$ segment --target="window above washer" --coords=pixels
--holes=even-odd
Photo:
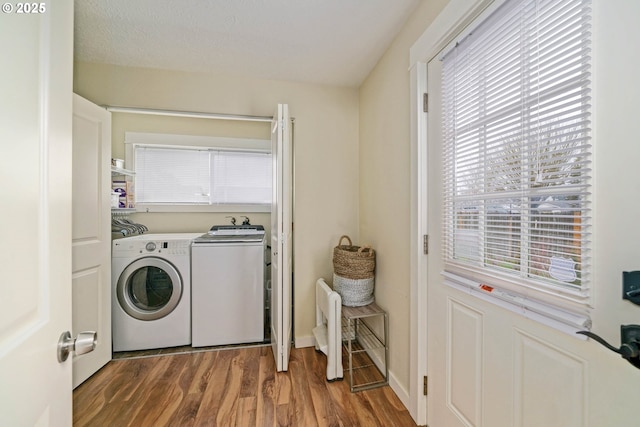
[[[127,132],[125,139],[127,150],[127,163],[133,166],[135,172],[136,206],[139,210],[151,212],[228,212],[240,211],[267,212],[271,210],[272,178],[272,163],[269,140],[264,140],[139,133]]]

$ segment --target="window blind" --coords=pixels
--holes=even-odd
[[[269,153],[251,151],[223,150],[189,147],[169,147],[158,145],[135,145],[136,199],[138,203],[163,204],[271,204],[271,175],[272,161]]]
[[[588,289],[590,264],[590,190],[591,156],[590,119],[590,12],[588,0],[512,0],[507,1],[443,57],[444,201],[444,253],[446,263],[473,269],[583,292]]]
[[[213,153],[211,173],[212,200],[216,203],[241,204],[271,204],[272,180],[271,174],[272,164],[271,155],[266,153],[259,153],[224,151]]]
[[[209,155],[207,151],[177,148],[135,146],[135,171],[136,203],[179,204],[204,204],[209,203],[210,193],[209,170]]]

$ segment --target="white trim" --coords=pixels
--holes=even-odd
[[[389,372],[389,385],[401,402],[405,407],[405,408],[409,409],[411,404],[411,397],[409,393],[401,384],[391,370]]]
[[[209,213],[215,212],[228,213],[238,212],[247,213],[271,213],[271,205],[242,205],[230,204],[194,205],[183,205],[136,203],[135,207],[135,211],[139,213],[196,213],[200,212]]]
[[[488,284],[478,282],[446,271],[441,273],[444,277],[444,284],[475,297],[491,303],[565,333],[577,339],[586,340],[586,335],[576,335],[576,332],[591,328],[591,318],[586,314],[573,312],[542,302],[524,294],[511,291]]]
[[[314,347],[316,342],[314,336],[312,335],[306,335],[308,336],[296,337],[294,339],[294,346],[295,348],[299,348]]]
[[[450,51],[459,43],[473,33],[476,28],[488,17],[492,14],[503,4],[508,0],[493,0],[479,15],[472,18],[473,22],[468,25],[466,25],[463,31],[455,36],[442,50],[438,57],[441,59],[445,57],[449,51]]]
[[[137,114],[156,115],[178,117],[200,118],[209,119],[232,120],[244,121],[271,122],[274,117],[268,116],[238,115],[232,114],[210,113],[203,112],[183,111],[155,109],[132,107],[111,106],[105,105],[104,108],[108,111],[118,113],[128,113]]]
[[[450,0],[449,2],[432,23],[410,48],[410,62],[409,67],[413,66],[418,62],[423,62],[427,63],[452,41],[461,32],[463,28],[470,24],[485,8],[491,4],[495,0]]]
[[[426,141],[426,115],[422,113],[422,94],[427,92],[426,81],[426,63],[420,62],[410,69],[411,79],[410,78],[411,91],[410,96],[412,108],[418,112],[411,115],[411,137],[414,142],[411,146],[411,217],[410,278],[410,370],[409,386],[410,392],[408,410],[418,425],[426,425],[427,405],[427,397],[422,393],[423,385],[423,378],[427,373],[427,290],[425,285],[427,278],[427,257],[423,253],[423,235],[428,234],[427,221],[427,154],[426,145],[414,141]]]
[[[227,137],[221,137],[194,135],[185,135],[162,133],[125,132],[125,138],[124,142],[125,146],[133,144],[140,145],[160,145],[192,147],[203,147],[223,149],[244,150],[253,150],[265,152],[271,152],[271,141],[268,139],[258,139]]]
[[[426,153],[420,156],[426,147],[427,116],[422,112],[422,94],[426,92],[427,84],[427,76],[426,71],[428,62],[452,41],[456,35],[487,7],[492,4],[494,0],[450,0],[443,10],[410,48],[409,62],[410,80],[410,115],[412,157],[411,174],[411,257],[410,274],[411,278],[410,291],[411,298],[410,351],[410,379],[409,412],[418,425],[426,425],[428,417],[427,410],[428,397],[424,398],[421,380],[427,371],[427,286],[419,286],[426,283],[427,271],[427,256],[422,256],[422,235],[427,233],[426,219],[427,209],[427,190],[426,186],[427,162]],[[392,387],[399,397],[401,387]]]

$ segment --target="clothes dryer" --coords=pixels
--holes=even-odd
[[[200,234],[182,233],[171,233],[167,234],[149,234],[114,240],[112,244],[112,317],[113,351],[128,351],[189,345],[191,341],[191,279],[190,268],[192,240]]]
[[[209,232],[195,239],[192,246],[193,301],[192,306],[192,346],[197,347],[262,342],[265,336],[264,325],[264,281],[265,269],[264,256],[266,245],[264,226],[243,225],[239,226],[222,225],[212,227]]]

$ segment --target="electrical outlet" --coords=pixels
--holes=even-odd
[[[623,293],[622,298],[630,301],[635,304],[640,305],[640,271],[633,271],[629,272],[623,272]]]

